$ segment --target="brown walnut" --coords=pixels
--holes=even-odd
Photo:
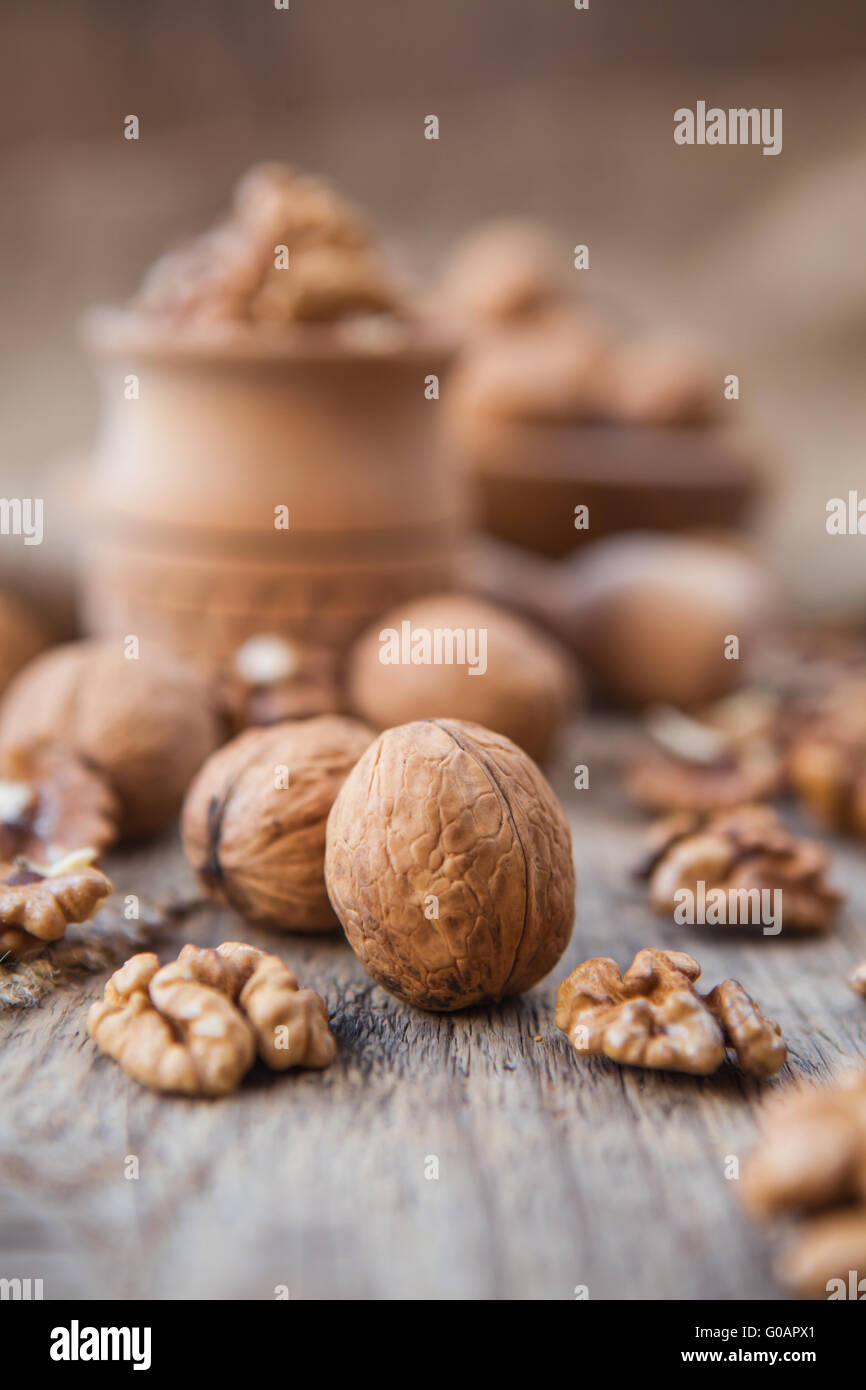
[[[61,645],[36,658],[13,680],[0,708],[0,754],[52,745],[71,751],[103,779],[120,804],[119,829],[122,836],[146,835],[167,827],[176,814],[189,781],[217,741],[218,731],[204,685],[189,669],[161,650],[144,646],[138,659],[125,659],[120,643],[85,641]]]
[[[702,997],[693,986],[702,972],[698,962],[685,953],[648,948],[639,952],[624,976],[611,958],[596,958],[585,962],[559,985],[555,1024],[566,1035],[579,1056],[603,1055],[623,1064],[703,1075],[716,1071],[724,1060],[726,1046],[734,1050],[743,1072],[759,1076],[773,1075],[784,1063],[787,1053],[777,1024],[765,1018],[740,984],[730,979]]]
[[[329,895],[351,945],[373,978],[398,998],[425,1009],[448,1011],[524,992],[549,972],[567,945],[574,918],[575,881],[569,827],[555,795],[535,764],[511,740],[478,725],[452,719],[430,719],[387,730],[374,742],[347,778],[328,819],[325,871]]]
[[[414,600],[387,613],[355,642],[348,659],[347,688],[349,704],[374,727],[382,729],[426,718],[469,721],[500,732],[540,762],[547,756],[569,709],[576,700],[576,679],[568,658],[557,642],[519,617],[470,595],[450,594]],[[412,662],[413,640],[427,634],[442,634],[442,660],[431,660]],[[478,652],[469,650],[469,641],[486,640],[486,670],[473,670],[467,657],[477,658]],[[455,639],[450,654],[459,659],[448,660],[450,639]],[[460,647],[460,640],[466,641],[465,654]]]
[[[186,945],[177,960],[161,967],[154,953],[134,955],[108,981],[103,999],[92,1004],[87,1021],[88,1032],[101,1051],[117,1060],[130,1076],[157,1091],[214,1097],[234,1091],[258,1054],[269,1067],[282,1070],[291,1066],[326,1067],[333,1059],[336,1049],[323,999],[311,990],[300,991],[295,975],[282,961],[245,944],[229,942],[212,950]]]
[[[680,813],[659,821],[650,831],[650,851],[640,873],[647,878],[651,902],[658,912],[673,913],[676,893],[683,888],[695,892],[701,880],[708,890],[719,889],[727,893],[760,893],[763,889],[780,890],[784,927],[799,931],[827,931],[833,924],[842,896],[827,883],[826,874],[829,856],[822,846],[788,832],[771,807],[749,805],[708,815]]]
[[[332,650],[293,642],[277,634],[261,633],[250,638],[238,648],[231,667],[216,677],[215,700],[233,735],[247,728],[262,726],[339,711],[342,702],[337,675],[337,658]]]
[[[47,864],[82,847],[98,854],[116,839],[120,809],[116,798],[102,777],[74,755],[64,749],[48,746],[12,751],[0,758],[0,858],[10,860],[19,856]]]
[[[48,645],[48,636],[40,620],[23,601],[7,592],[0,590],[0,695],[5,690],[16,673]]]
[[[374,738],[373,731],[353,719],[324,715],[313,719],[288,722],[242,733],[209,758],[190,787],[182,812],[182,834],[186,856],[210,895],[234,908],[246,920],[281,930],[324,930],[338,925],[326,891],[324,877],[325,827],[328,814],[343,780]]]
[[[769,798],[781,790],[783,765],[779,750],[766,725],[743,731],[735,725],[726,728],[699,721],[672,708],[660,707],[647,714],[646,727],[657,748],[633,767],[627,779],[627,792],[637,804],[654,811],[709,812]]]

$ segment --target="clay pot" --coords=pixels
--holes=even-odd
[[[215,324],[172,332],[131,313],[103,310],[91,316],[85,331],[100,364],[103,401],[102,425],[91,472],[92,524],[81,586],[86,629],[99,636],[146,635],[211,668],[220,667],[246,638],[264,631],[338,651],[377,614],[397,600],[452,586],[460,518],[455,485],[440,452],[437,403],[425,399],[425,377],[448,372],[452,345],[421,326],[397,327],[389,337],[350,336],[348,324],[267,331]],[[274,526],[277,508],[288,508],[289,529]],[[125,398],[130,376],[138,378],[138,399]]]

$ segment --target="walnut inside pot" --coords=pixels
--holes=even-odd
[[[175,961],[161,967],[156,954],[144,953],[132,957],[108,981],[103,999],[92,1004],[87,1021],[87,1031],[102,1052],[117,1060],[129,1075],[154,1090],[198,1096],[217,1097],[234,1091],[258,1055],[271,1069],[329,1066],[336,1052],[324,1001],[312,990],[300,990],[294,974],[280,959],[242,943],[228,942],[212,950],[186,944]]]
[[[786,1051],[778,1025],[763,1016],[754,1001],[737,981],[727,980],[703,997],[693,987],[702,972],[697,960],[684,953],[647,948],[639,952],[624,976],[611,958],[596,958],[583,963],[559,986],[555,1021],[580,1056],[604,1055],[619,1063],[705,1075],[716,1071],[725,1058],[726,1046],[734,1049],[741,1069],[754,1076],[770,1076],[785,1063]]]
[[[708,892],[719,889],[727,895],[760,895],[765,889],[781,894],[781,920],[787,929],[826,931],[833,925],[842,897],[826,880],[829,855],[821,845],[790,833],[770,807],[750,804],[729,810],[707,814],[680,813],[658,822],[650,832],[649,852],[638,873],[647,879],[652,906],[659,912],[673,913],[681,890],[695,893],[700,882]],[[725,920],[742,923],[744,919],[739,913],[734,919],[729,914]]]
[[[88,920],[113,890],[110,880],[93,866],[94,851],[78,850],[43,867],[22,858],[0,865],[0,962],[5,957],[23,959],[42,951],[46,945],[63,937],[68,924]]]
[[[242,733],[207,760],[189,790],[182,812],[182,834],[186,856],[211,897],[228,904],[247,920],[280,930],[325,930],[338,925],[324,885],[325,821],[344,779],[372,741],[373,731],[354,719],[325,715],[313,719],[288,722]]]
[[[379,729],[437,716],[477,723],[506,735],[539,762],[547,756],[570,707],[577,703],[577,676],[565,652],[555,640],[522,619],[486,601],[468,595],[448,594],[413,600],[389,612],[358,638],[348,656],[346,681],[349,704],[363,718]]]
[[[559,959],[569,940],[574,918],[575,879],[568,822],[552,790],[532,760],[510,740],[478,725],[453,719],[430,719],[387,730],[375,741],[348,776],[328,818],[325,870],[328,892],[351,945],[375,981],[402,1000],[428,1010],[450,1011],[524,992],[544,976]]]
[[[395,313],[401,301],[371,242],[363,217],[327,183],[281,164],[254,165],[236,186],[232,215],[209,231],[162,257],[147,275],[135,305],[142,312],[188,321],[232,320],[274,324],[331,321],[358,314]]]
[[[36,658],[15,678],[0,707],[0,755],[54,746],[71,752],[104,781],[119,803],[119,833],[125,837],[151,834],[166,827],[175,816],[190,779],[217,742],[219,732],[204,683],[176,659],[157,648],[144,647],[138,659],[126,659],[120,643],[83,641],[58,646]]]

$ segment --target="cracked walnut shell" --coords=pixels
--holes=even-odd
[[[652,828],[650,853],[640,872],[647,878],[652,906],[659,912],[674,912],[677,894],[684,889],[695,893],[701,881],[707,889],[740,895],[779,890],[783,924],[789,929],[826,931],[831,927],[842,898],[825,880],[829,856],[822,846],[789,833],[771,808],[754,804],[709,815],[682,813],[663,819]],[[745,920],[739,915],[729,921]]]
[[[85,850],[72,853],[42,868],[21,857],[0,869],[0,960],[7,956],[20,959],[36,954],[48,944],[64,936],[67,925],[88,920],[113,890],[111,880],[92,866],[93,850]]]
[[[354,719],[326,715],[245,731],[209,758],[190,787],[182,812],[182,832],[185,854],[210,896],[233,907],[244,919],[279,930],[315,931],[335,928],[337,921],[327,895],[324,877],[325,827],[329,811],[346,776],[373,739],[373,731]]]
[[[101,1051],[117,1060],[129,1075],[157,1091],[214,1097],[234,1091],[258,1055],[272,1069],[283,1070],[293,1066],[320,1068],[330,1065],[336,1049],[323,999],[312,990],[300,990],[294,973],[279,959],[242,943],[228,942],[214,949],[185,945],[177,960],[161,967],[157,956],[147,952],[132,957],[108,980],[103,1000],[95,1002],[88,1013],[87,1030]]]
[[[94,772],[100,774],[119,802],[119,833],[125,837],[151,834],[166,827],[176,814],[189,781],[217,742],[216,720],[210,708],[204,684],[186,667],[164,651],[144,645],[139,659],[125,659],[120,642],[79,641],[56,647],[36,658],[13,681],[0,708],[0,754],[52,745],[69,750]]]
[[[569,826],[555,795],[535,764],[510,740],[478,725],[451,719],[430,719],[387,730],[374,742],[347,778],[328,818],[325,871],[329,895],[351,945],[375,981],[404,1001],[429,1010],[450,1011],[524,992],[549,972],[567,946],[574,918],[575,881]]]
[[[559,986],[555,1021],[579,1055],[603,1055],[623,1064],[705,1075],[716,1071],[725,1058],[726,1046],[734,1050],[742,1070],[754,1076],[771,1076],[783,1066],[787,1053],[777,1024],[763,1016],[739,982],[727,980],[703,997],[693,988],[702,971],[698,963],[688,954],[648,948],[640,951],[624,976],[611,958],[595,958],[583,963]]]

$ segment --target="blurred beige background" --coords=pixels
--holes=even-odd
[[[865,538],[829,538],[824,527],[826,499],[866,484],[866,255],[866,8],[852,0],[730,0],[724,7],[681,0],[592,0],[584,13],[567,0],[375,0],[292,0],[289,11],[275,11],[271,0],[71,1],[40,4],[6,0],[0,9],[0,104],[2,333],[0,339],[2,494],[46,496],[46,544],[25,550],[18,538],[0,538],[0,569],[32,589],[54,568],[63,580],[76,502],[74,459],[93,434],[96,393],[76,341],[76,320],[91,300],[125,297],[163,246],[214,217],[237,174],[252,160],[277,157],[327,173],[367,207],[419,275],[428,275],[450,243],[478,219],[514,212],[546,220],[562,235],[564,258],[577,241],[590,244],[591,267],[580,283],[637,323],[683,325],[706,339],[724,371],[741,375],[740,409],[766,447],[774,487],[759,527],[785,577],[806,606],[862,611]],[[700,99],[721,106],[783,107],[784,151],[765,158],[758,148],[681,148],[673,143],[673,111]],[[123,140],[123,117],[140,116],[141,141]],[[424,116],[440,117],[440,141],[423,139]]]

